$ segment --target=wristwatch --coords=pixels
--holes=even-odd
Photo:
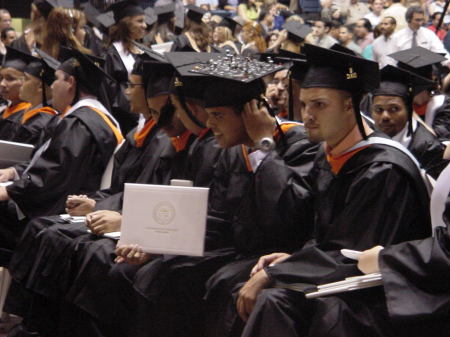
[[[258,149],[264,152],[270,152],[270,151],[275,149],[275,143],[273,139],[269,137],[265,137],[261,139],[258,144]]]

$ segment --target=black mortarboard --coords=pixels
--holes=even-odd
[[[398,61],[398,67],[411,71],[420,75],[424,77],[431,78],[432,74],[432,66],[446,60],[446,58],[440,54],[432,52],[424,48],[420,47],[414,47],[409,49],[401,51],[388,55],[397,61]]]
[[[329,49],[333,50],[350,55],[357,56],[357,54],[352,50],[341,45],[337,43],[336,43]]]
[[[34,0],[33,3],[38,9],[41,14],[46,18],[47,18],[50,13],[53,9],[57,7],[72,8],[74,7],[74,1],[72,0]]]
[[[191,20],[198,23],[202,23],[202,20],[203,16],[207,11],[200,7],[193,5],[188,5],[186,6],[187,12],[186,16]]]
[[[98,95],[102,79],[107,78],[112,81],[116,81],[101,68],[104,61],[103,59],[82,53],[76,49],[61,47],[60,56],[64,61],[58,69],[63,71],[68,74],[75,77],[77,83],[87,89],[93,94]]]
[[[129,0],[123,0],[112,4],[108,7],[108,11],[112,10],[114,14],[114,19],[117,24],[121,19],[128,16],[131,17],[131,16],[144,15],[144,11],[143,8],[138,5],[137,1]]]
[[[41,50],[36,47],[36,52],[41,58],[32,57],[35,59],[29,63],[25,70],[25,72],[30,74],[38,78],[42,78],[42,79],[46,85],[50,86],[55,79],[55,72],[59,67],[61,65],[60,62]]]
[[[175,9],[175,4],[171,3],[166,5],[154,7],[155,14],[157,15],[157,21],[160,23],[166,22],[170,20],[175,14],[174,15]]]
[[[105,31],[107,31],[108,28],[112,26],[116,23],[114,18],[114,14],[113,11],[108,11],[106,12],[101,14],[96,17],[96,19],[100,24],[100,28],[104,30]]]
[[[7,46],[6,49],[7,51],[2,64],[2,68],[13,68],[22,72],[24,71],[28,64],[29,63],[33,61],[33,59],[31,55],[24,53],[19,50],[16,49],[9,46]]]
[[[359,106],[362,94],[373,90],[379,86],[379,72],[378,63],[373,61],[332,50],[315,46],[306,43],[302,50],[305,54],[308,62],[310,66],[302,83],[302,88],[330,88],[347,91],[351,94],[357,123],[362,136],[366,137],[360,114]]]
[[[224,17],[218,26],[226,27],[230,29],[233,35],[235,34],[235,30],[237,25],[241,26],[241,25],[238,21],[233,18],[229,17]]]
[[[145,16],[145,21],[146,23],[149,27],[156,23],[157,19],[158,19],[154,9],[152,7],[148,7],[144,10]]]
[[[147,56],[151,59],[154,60],[158,61],[162,63],[167,63],[167,60],[164,55],[161,54],[142,44],[135,41],[132,41],[133,44]]]
[[[415,95],[434,86],[434,82],[407,70],[398,68],[391,65],[386,65],[380,72],[381,80],[379,88],[372,91],[372,96],[398,96],[404,99],[406,105],[408,110],[408,122],[409,120],[408,128],[409,128],[408,132],[412,134],[412,128],[413,100]]]
[[[289,21],[284,24],[283,27],[288,33],[288,39],[296,43],[300,43],[304,41],[307,35],[312,31],[311,27],[298,21]]]
[[[83,11],[86,17],[87,21],[91,23],[94,26],[98,28],[102,27],[101,26],[101,23],[99,22],[97,18],[101,13],[98,9],[89,2],[86,2],[84,6]]]
[[[214,56],[208,61],[192,65],[190,72],[207,75],[210,79],[208,84],[205,89],[204,95],[205,107],[227,106],[231,106],[243,104],[254,98],[259,98],[264,92],[264,85],[261,78],[283,69],[283,66],[259,61],[239,56],[211,54]]]
[[[286,19],[294,15],[295,14],[291,11],[287,10],[283,9],[285,10],[281,10],[279,13],[279,15],[280,15]]]
[[[163,63],[155,60],[148,61],[143,61],[143,79],[146,84],[146,94],[149,98],[157,96],[171,93],[171,89],[173,76],[174,72],[173,66],[167,62]]]
[[[138,54],[135,63],[133,67],[132,74],[143,76],[144,73],[143,66],[144,61],[149,60],[160,61],[158,62],[166,63],[167,61],[164,56],[152,50],[146,46],[135,41],[131,42],[144,53]]]

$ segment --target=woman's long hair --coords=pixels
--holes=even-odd
[[[145,38],[144,40],[148,42],[148,44],[157,44],[156,37],[159,33],[159,36],[163,42],[167,42],[175,40],[176,37],[174,33],[175,28],[174,23],[171,19],[169,22],[157,23],[153,26],[151,30]]]
[[[253,22],[248,22],[243,25],[242,31],[246,31],[249,35],[250,41],[246,41],[246,43],[254,42],[259,52],[263,52],[266,50],[267,46],[266,42],[262,34],[262,27],[259,23]]]
[[[68,9],[59,7],[54,9],[53,9],[49,15],[44,29],[42,41],[42,50],[57,59],[60,51],[60,46],[72,47],[84,53],[91,53],[89,49],[85,48],[75,35],[77,30],[82,28],[85,25],[86,21],[84,14],[80,11],[75,9]]]
[[[192,37],[200,50],[204,52],[208,51],[208,47],[210,43],[210,28],[207,24],[203,23],[198,23],[186,17],[185,20],[185,28],[184,32],[189,32]]]
[[[128,16],[123,18],[109,29],[109,38],[107,44],[109,48],[113,42],[121,42],[126,50],[131,53],[132,51],[132,45],[131,32],[130,28],[132,17]]]

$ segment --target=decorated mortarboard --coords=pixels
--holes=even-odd
[[[446,57],[440,54],[432,52],[424,48],[420,47],[415,47],[401,51],[388,55],[398,62],[398,67],[414,72],[424,77],[431,78],[432,72],[432,66],[440,63],[446,60]]]
[[[202,62],[192,65],[190,72],[205,75],[209,77],[209,82],[205,89],[204,96],[205,107],[227,106],[244,104],[254,98],[260,99],[261,95],[264,91],[264,85],[261,79],[266,76],[283,69],[283,66],[271,63],[257,61],[248,57],[236,56],[230,54],[223,56],[214,53],[212,58],[205,62]]]
[[[106,30],[110,27],[114,25],[116,22],[114,18],[114,14],[113,11],[108,11],[106,12],[101,14],[96,17],[96,20],[99,22],[100,26],[101,29]]]
[[[145,21],[146,23],[149,27],[156,23],[156,22],[158,19],[157,14],[156,16],[155,10],[151,7],[147,7],[144,11],[145,17]]]
[[[413,101],[415,95],[434,86],[434,82],[407,70],[392,66],[393,65],[386,65],[380,72],[381,81],[379,88],[372,91],[372,96],[397,96],[403,98],[407,106],[408,114],[408,132],[412,134],[412,129]]]
[[[207,11],[200,7],[193,5],[188,5],[186,6],[187,12],[186,16],[191,20],[198,23],[202,23],[202,19],[204,15]]]
[[[224,17],[218,26],[225,27],[229,28],[234,35],[235,33],[236,26],[242,26],[238,21],[233,18],[229,17]]]
[[[358,56],[357,55],[355,52],[350,49],[343,46],[337,43],[336,43],[329,49],[333,50],[350,55],[354,56]]]
[[[347,91],[351,94],[355,116],[361,135],[365,138],[366,136],[363,125],[359,108],[360,100],[363,93],[371,91],[379,87],[379,70],[378,63],[359,57],[336,51],[308,44],[305,44],[302,50],[305,53],[309,67],[301,86],[303,88],[329,88]]]
[[[28,64],[28,63],[32,62],[34,58],[31,55],[27,54],[9,46],[7,46],[6,49],[7,51],[2,64],[2,68],[11,68],[24,72]]]
[[[140,6],[139,5],[137,1],[131,0],[122,0],[112,4],[108,7],[107,11],[113,11],[114,15],[114,19],[117,24],[122,18],[126,17],[130,17],[140,15],[144,15],[144,11],[142,7]]]
[[[84,54],[77,50],[77,49],[61,47],[60,54],[61,58],[64,60],[58,69],[63,71],[68,74],[75,77],[78,84],[90,91],[90,93],[97,95],[100,88],[99,83],[101,83],[103,79],[108,79],[112,81],[116,81],[102,69],[103,59],[89,55]]]
[[[294,42],[299,43],[303,42],[305,40],[306,36],[312,32],[312,28],[308,25],[300,23],[302,22],[292,20],[294,21],[291,21],[287,22],[283,25],[283,29],[285,29],[288,33],[288,39]]]

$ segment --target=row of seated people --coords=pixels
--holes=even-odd
[[[412,154],[380,131],[375,131],[361,115],[359,105],[363,93],[371,91],[381,109],[390,110],[388,99],[396,96],[407,110],[413,90],[424,85],[423,78],[393,66],[381,72],[382,80],[379,84],[377,63],[332,50],[305,45],[306,60],[294,60],[293,67],[301,68],[298,84],[303,123],[279,120],[261,97],[264,90],[263,78],[281,69],[282,65],[226,56],[211,64],[209,53],[174,52],[162,56],[144,48],[130,75],[127,94],[132,112],[143,116],[143,123],[123,138],[117,123],[101,102],[105,74],[91,58],[73,49],[64,50],[68,58],[60,65],[45,54],[40,61],[9,53],[1,71],[16,70],[35,77],[54,74],[51,86],[53,108],[61,113],[53,116],[42,130],[32,160],[1,171],[1,178],[14,183],[0,188],[1,212],[0,235],[3,263],[12,274],[13,281],[4,311],[23,317],[23,323],[15,328],[11,336],[340,336],[428,336],[445,336],[449,306],[448,275],[448,230],[439,226],[431,239],[429,180]],[[186,179],[210,189],[204,257],[147,254],[137,245],[117,246],[117,241],[102,235],[120,230],[124,183],[169,184],[171,179]],[[304,299],[304,291],[309,287],[376,270],[342,256],[339,251],[344,248],[363,251],[379,245],[387,247],[379,252],[385,286],[317,300]],[[86,215],[86,224],[68,223],[58,215],[64,212],[74,216]],[[443,148],[435,157],[436,178],[446,166]],[[408,110],[407,133],[413,127],[412,110]],[[114,164],[111,178],[104,174],[110,164]],[[291,284],[301,285],[302,291],[291,290]],[[234,71],[233,80],[226,72]],[[51,91],[41,83],[41,90]]]

